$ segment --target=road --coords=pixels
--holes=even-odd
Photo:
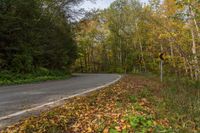
[[[62,99],[65,99],[78,94],[82,94],[90,91],[97,87],[105,85],[113,82],[119,80],[120,76],[116,74],[74,74],[70,79],[59,81],[49,81],[42,83],[30,84],[22,85],[6,86],[0,87],[0,127],[2,125],[1,121],[5,121],[5,119],[12,119],[12,117],[19,116],[25,114],[25,112],[39,109],[41,107],[46,104],[52,104],[56,101],[58,101]]]

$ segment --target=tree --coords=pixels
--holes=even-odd
[[[82,38],[86,38],[84,44],[86,44],[88,48],[83,47],[82,43],[78,44],[84,51],[84,53],[90,53],[90,57],[88,61],[94,60],[101,64],[101,65],[106,64],[106,69],[100,69],[101,71],[114,72],[128,72],[137,71],[146,72],[148,71],[158,73],[160,60],[159,57],[160,53],[165,53],[164,70],[165,75],[187,76],[193,79],[199,79],[199,61],[198,45],[200,41],[199,38],[199,26],[198,22],[200,18],[199,13],[199,2],[191,0],[191,1],[182,0],[178,1],[174,0],[165,0],[162,2],[158,0],[151,0],[148,5],[142,5],[138,0],[118,0],[113,2],[109,8],[97,14],[93,14],[89,19],[85,18],[84,22],[88,23],[93,22],[95,23],[91,26],[81,26],[80,29],[84,29],[89,30],[90,27],[94,30],[87,32],[86,30],[84,37],[81,33],[77,42],[83,42]],[[101,39],[96,44],[95,37],[101,35]],[[89,49],[92,49],[93,54],[91,54]],[[82,21],[78,24],[78,25],[82,25]],[[101,26],[101,30],[97,28]],[[95,51],[100,51],[95,54]]]
[[[64,70],[68,70],[71,65],[76,59],[76,44],[74,40],[74,34],[72,31],[72,25],[69,19],[73,17],[71,7],[77,3],[81,0],[71,1],[67,1],[61,0],[57,1],[49,0],[40,0],[42,1],[34,0],[1,0],[0,3],[0,25],[1,23],[0,32],[0,70],[6,70],[16,72],[25,73],[29,73],[36,70],[41,67],[54,70],[57,69]]]

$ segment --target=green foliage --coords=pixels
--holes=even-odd
[[[148,132],[159,133],[157,132],[162,133],[172,133],[174,132],[170,129],[164,127],[160,125],[154,125],[154,118],[151,116],[135,115],[129,115],[131,116],[127,116],[125,119],[129,121],[130,125],[134,130],[135,133],[146,133]]]
[[[65,79],[71,76],[70,75],[68,72],[64,71],[53,70],[49,70],[45,68],[40,68],[39,70],[31,73],[26,74],[14,73],[13,73],[9,71],[4,71],[0,72],[0,85],[6,85],[17,84],[28,83],[44,81],[51,80],[56,80]]]
[[[27,73],[32,71],[33,70],[32,61],[33,63],[33,58],[31,56],[23,54],[24,55],[15,55],[14,58],[11,63],[12,70],[18,73]]]
[[[122,74],[123,73],[125,73],[125,70],[122,68],[117,67],[114,72]]]
[[[109,133],[120,133],[115,129],[110,129]]]
[[[61,4],[56,3],[52,0],[45,0],[41,1],[35,0],[0,0],[0,26],[0,71],[5,71],[6,70],[18,74],[18,73],[23,74],[33,73],[39,69],[42,68],[48,69],[53,71],[58,69],[62,71],[70,70],[69,69],[71,65],[75,60],[77,55],[77,49],[76,44],[74,40],[74,34],[72,31],[72,25],[67,17],[68,9],[65,9],[61,6],[68,4],[73,5],[74,2],[70,2]]]
[[[150,92],[149,88],[145,87],[139,91],[138,96],[141,98],[148,98],[152,96],[151,92]]]
[[[130,101],[133,103],[137,102],[137,97],[133,95],[132,95],[130,96],[129,97]]]
[[[119,132],[115,129],[112,129],[112,127],[109,131],[109,133],[127,133],[129,132],[126,130],[125,129],[120,132]]]

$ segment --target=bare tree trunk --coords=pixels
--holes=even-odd
[[[143,48],[141,40],[139,33],[138,35],[139,45],[141,53],[141,62],[144,68],[144,69],[146,73],[146,64],[144,58]],[[136,22],[135,25],[137,30],[138,30],[138,26]]]
[[[188,73],[187,62],[186,58],[184,58],[184,66],[185,72],[185,76],[188,76]]]
[[[144,59],[143,48],[141,41],[139,41],[140,48],[141,54],[141,56],[142,60],[141,58],[142,64],[144,67],[146,73],[146,64]],[[139,38],[139,40],[140,40],[140,39]]]
[[[121,37],[119,41],[120,45],[120,58],[119,56],[120,60],[121,68],[123,65],[123,57],[122,52],[123,54],[122,46],[123,48],[122,44]]]
[[[172,44],[170,44],[170,48],[171,60],[174,72],[176,72],[177,74],[175,67],[176,69],[176,66],[174,58],[174,49]]]
[[[196,45],[194,32],[192,28],[191,28],[192,42],[192,53],[194,57],[193,58],[192,64],[194,68],[194,74],[195,80],[198,80],[198,62],[196,50]]]
[[[190,75],[191,79],[194,79],[193,72],[193,70],[192,65],[189,65],[190,71]]]
[[[87,58],[87,54],[85,54],[84,57],[84,63],[85,67],[84,67],[87,72],[88,67],[87,69],[88,65]]]
[[[192,63],[194,71],[194,74],[195,80],[198,80],[198,70],[199,72],[198,68],[199,70],[198,63],[198,59],[196,49],[195,33],[193,27],[193,26],[195,27],[199,38],[200,38],[199,28],[196,21],[194,11],[193,13],[192,7],[193,6],[189,5],[189,10],[190,16],[192,19],[190,22],[191,29],[190,29],[192,37],[192,50],[193,58]],[[192,22],[193,19],[193,24]],[[190,2],[189,0],[188,2]]]
[[[189,7],[190,9],[190,13],[192,17],[194,23],[197,33],[197,34],[200,40],[200,32],[196,19],[195,14],[192,9],[192,8],[191,4]]]
[[[82,58],[80,58],[80,64],[81,72],[83,72],[83,67]]]
[[[92,72],[96,72],[96,67],[94,55],[94,49],[95,49],[92,45],[91,47],[91,61],[92,65],[91,63],[92,67],[91,65],[92,69]]]

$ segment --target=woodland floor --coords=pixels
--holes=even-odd
[[[176,123],[172,123],[170,119],[171,119],[167,114],[167,110],[157,106],[158,104],[163,102],[162,92],[161,90],[165,88],[157,79],[152,77],[150,78],[138,75],[129,75],[123,77],[120,81],[115,84],[95,92],[91,93],[86,96],[81,96],[77,97],[67,100],[65,104],[59,107],[53,109],[47,112],[41,113],[41,115],[37,117],[31,117],[18,123],[3,130],[2,133],[41,133],[45,132],[52,133],[107,133],[144,133],[148,132],[153,133],[159,133],[163,132],[168,133],[176,132],[174,128],[175,128]],[[194,123],[189,130],[192,132],[198,132],[199,128]]]

